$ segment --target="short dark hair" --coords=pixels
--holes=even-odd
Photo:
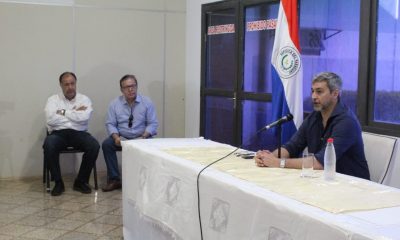
[[[342,87],[342,81],[339,75],[336,74],[332,72],[322,72],[313,77],[312,83],[319,82],[326,82],[330,92],[333,92],[334,90],[338,90],[340,91]]]
[[[127,74],[123,76],[120,80],[120,86],[122,89],[122,84],[125,80],[129,79],[133,79],[135,82],[137,86],[138,84],[137,80],[135,76],[136,75]]]
[[[76,75],[72,72],[65,72],[61,74],[59,78],[59,83],[61,83],[63,78],[65,78],[63,77],[70,75],[68,76],[73,76],[76,82],[77,80],[77,79]]]

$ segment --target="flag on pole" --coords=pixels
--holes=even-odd
[[[302,80],[303,74],[300,54],[299,37],[299,30],[297,4],[297,0],[280,0],[279,10],[271,61],[272,65],[272,112],[273,119],[278,119],[290,113],[294,116],[293,121],[282,125],[282,143],[287,142],[300,126],[303,120],[303,88]]]

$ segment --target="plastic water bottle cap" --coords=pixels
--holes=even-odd
[[[327,142],[329,143],[333,143],[333,138],[328,138]]]

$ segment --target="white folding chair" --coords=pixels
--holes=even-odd
[[[364,144],[364,150],[370,173],[370,177],[372,181],[379,183],[383,183],[384,180],[388,171],[391,160],[392,159],[397,139],[398,138],[394,137],[365,132],[362,132],[362,136]]]
[[[400,188],[400,141],[398,140],[397,140],[393,156],[391,162],[390,162],[388,171],[384,179],[383,180],[383,184],[389,186],[393,187]]]

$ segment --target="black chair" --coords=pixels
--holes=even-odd
[[[43,172],[43,183],[46,183],[46,188],[47,192],[50,192],[50,171],[48,167],[47,162],[44,157]],[[84,152],[71,146],[70,146],[60,152],[60,154],[67,153],[80,153]],[[95,188],[95,190],[98,190],[97,173],[96,167],[96,163],[95,161],[93,168],[93,173]],[[51,180],[53,181],[54,179],[52,178]]]

